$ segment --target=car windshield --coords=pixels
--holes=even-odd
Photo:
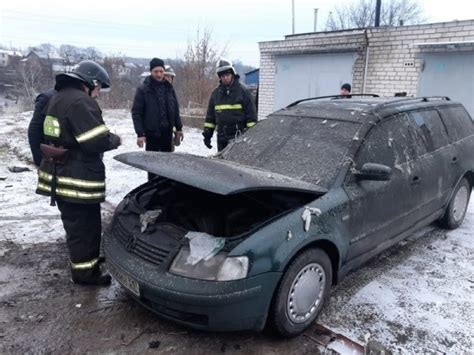
[[[272,115],[267,119],[261,121],[243,136],[235,140],[234,144],[222,152],[223,159],[250,166],[256,167],[314,183],[326,188],[331,186],[340,168],[352,140],[360,127],[359,123],[304,117],[293,117],[281,115]]]

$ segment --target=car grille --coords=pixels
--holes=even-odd
[[[133,235],[127,231],[123,224],[119,221],[115,221],[112,231],[115,236],[124,247],[130,253],[138,256],[144,260],[151,263],[155,265],[160,265],[167,260],[169,255],[171,251],[162,247],[158,247],[155,245],[153,245],[139,237]]]

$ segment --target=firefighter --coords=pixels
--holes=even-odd
[[[174,78],[176,77],[176,74],[173,68],[169,65],[165,65],[164,68],[164,79],[172,85],[173,85]],[[179,146],[183,140],[184,136],[182,133],[177,131],[176,128],[173,128],[173,133],[174,137],[172,143],[172,149],[173,153],[175,150],[175,146]],[[175,106],[177,110],[177,116],[179,116],[179,106],[177,98],[174,89],[173,92],[175,102]]]
[[[71,278],[74,283],[90,285],[108,285],[111,281],[110,275],[100,273],[99,254],[101,234],[101,220],[100,203],[105,200],[105,169],[102,158],[104,152],[118,147],[121,143],[120,137],[111,133],[104,123],[100,108],[94,99],[101,89],[110,88],[109,76],[103,67],[92,61],[86,60],[79,63],[73,70],[56,76],[56,93],[50,100],[43,126],[45,144],[40,145],[43,157],[38,173],[39,178],[36,193],[51,197],[51,205],[57,203],[65,231],[70,260]]]
[[[212,148],[211,141],[214,131],[217,125],[217,135],[218,151],[220,151],[228,145],[230,139],[233,139],[246,130],[256,124],[257,120],[255,105],[250,93],[244,86],[239,83],[239,75],[237,75],[232,63],[225,59],[221,58],[217,64],[216,72],[219,78],[219,86],[212,92],[209,103],[203,131],[204,143],[210,150]]]
[[[165,65],[164,68],[164,79],[170,83],[171,84],[173,84],[174,78],[176,75],[174,69],[169,65]]]

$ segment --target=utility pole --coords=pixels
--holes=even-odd
[[[381,0],[377,0],[376,3],[375,21],[375,27],[379,27],[380,26],[380,22],[381,4]]]
[[[318,12],[318,8],[315,8],[314,11],[314,32],[317,32],[317,20]]]
[[[294,0],[292,0],[292,34],[295,34],[295,7]]]

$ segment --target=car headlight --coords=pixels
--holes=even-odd
[[[181,249],[173,261],[171,266],[169,272],[173,274],[196,279],[216,281],[228,281],[241,279],[246,277],[248,272],[249,260],[247,256],[231,257],[227,257],[227,252],[221,252],[212,257],[207,260],[200,260],[197,264],[193,265],[187,262],[190,252],[188,248],[181,248]]]

